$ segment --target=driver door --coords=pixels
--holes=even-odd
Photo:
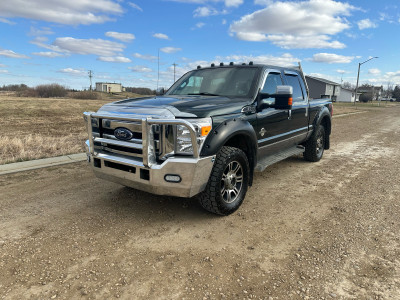
[[[257,135],[259,152],[258,150],[258,160],[272,154],[278,149],[282,150],[283,144],[286,138],[285,134],[290,130],[290,122],[288,112],[287,110],[280,110],[270,107],[268,107],[257,113]],[[265,79],[261,91],[262,93],[275,94],[277,85],[284,85],[281,72],[280,70],[273,70],[271,69],[266,71]],[[271,105],[275,103],[274,97],[260,100],[264,103]]]

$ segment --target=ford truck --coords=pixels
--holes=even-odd
[[[197,196],[201,205],[210,212],[226,216],[237,210],[245,198],[247,190],[253,183],[254,172],[261,172],[270,165],[294,155],[302,154],[307,161],[316,162],[321,159],[325,150],[329,149],[332,117],[332,102],[326,99],[309,100],[307,84],[300,66],[290,68],[250,63],[248,64],[223,64],[201,67],[186,73],[162,95],[122,100],[104,105],[96,112],[85,112],[84,117],[89,137],[86,143],[88,160],[97,177],[154,194],[187,197]]]

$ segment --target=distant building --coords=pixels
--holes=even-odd
[[[383,86],[370,86],[364,87],[366,86],[362,86],[358,87],[358,93],[363,94],[369,94],[372,96],[372,100],[378,100],[381,96],[383,93]]]
[[[338,97],[337,98],[337,102],[354,102],[355,100],[355,91],[352,89],[345,88],[341,87],[340,93]],[[357,99],[358,101],[358,96]]]
[[[340,84],[325,79],[309,76],[305,76],[309,89],[309,97],[312,99],[325,98],[329,98],[333,100],[331,101],[336,101],[338,96],[340,95]]]
[[[120,93],[125,90],[124,89],[121,83],[114,83],[100,82],[96,82],[96,91],[100,92],[115,93]]]

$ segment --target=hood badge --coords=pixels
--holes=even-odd
[[[133,134],[129,129],[121,127],[115,128],[114,135],[117,139],[125,141],[129,140],[133,138]]]

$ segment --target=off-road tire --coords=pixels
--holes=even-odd
[[[317,162],[322,158],[324,151],[326,134],[323,125],[319,125],[314,132],[307,142],[305,144],[305,149],[304,156],[305,160],[312,162]]]
[[[221,215],[228,215],[237,210],[244,200],[248,188],[249,176],[249,163],[247,157],[243,151],[237,148],[225,146],[217,153],[216,158],[209,180],[205,189],[199,196],[199,201],[203,208],[213,213]]]

